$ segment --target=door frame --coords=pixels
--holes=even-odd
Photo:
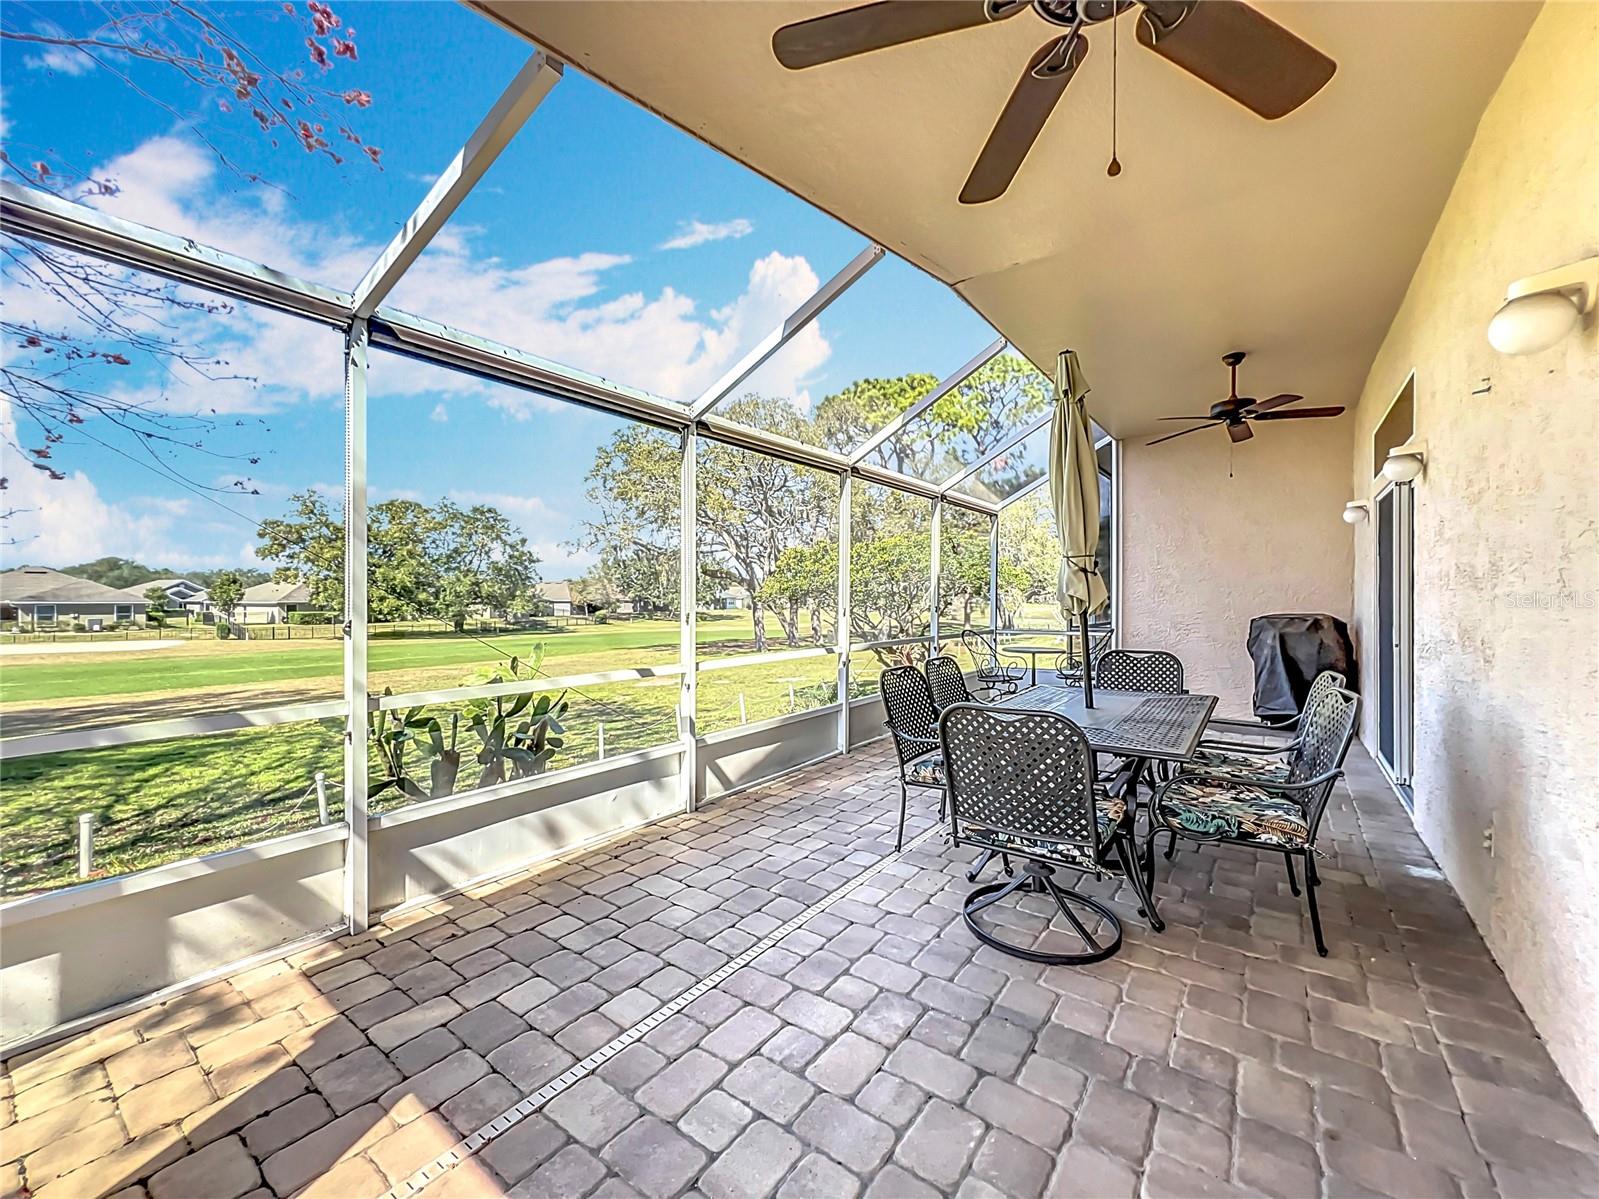
[[[1378,707],[1378,725],[1373,755],[1408,809],[1410,805],[1414,760],[1414,654],[1413,631],[1414,581],[1414,491],[1411,483],[1388,483],[1373,496],[1372,509],[1374,523],[1383,519],[1382,502],[1392,493],[1392,572],[1388,570],[1382,555],[1380,533],[1374,540],[1375,612],[1381,613],[1382,587],[1392,586],[1391,609],[1393,616],[1393,705],[1394,747],[1393,762],[1383,754],[1381,728],[1383,718],[1380,650],[1376,665],[1377,679],[1373,691]]]

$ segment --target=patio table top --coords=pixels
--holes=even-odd
[[[1218,702],[1216,696],[1197,694],[1170,695],[1094,688],[1094,708],[1085,709],[1082,689],[1042,685],[1006,697],[994,706],[1012,710],[1049,711],[1067,717],[1081,728],[1095,752],[1135,757],[1180,761],[1191,757]]]

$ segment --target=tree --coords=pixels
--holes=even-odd
[[[231,624],[233,620],[233,613],[243,597],[244,586],[237,572],[225,571],[215,577],[208,590],[209,600],[225,621]]]
[[[207,444],[223,421],[212,413],[184,414],[142,397],[116,376],[130,370],[201,381],[238,378],[207,348],[176,333],[186,314],[226,314],[232,307],[110,264],[26,239],[8,237],[0,250],[0,273],[8,287],[36,292],[39,302],[0,310],[0,336],[9,346],[0,374],[0,400],[8,401],[18,424],[13,450],[33,468],[58,481],[68,477],[60,456],[75,443],[74,432],[136,459],[158,460],[188,488],[203,492],[252,491],[244,482],[214,484],[175,464],[192,455],[256,463],[251,453],[223,453]],[[27,4],[0,7],[0,41],[47,51],[126,82],[130,98],[155,104],[209,149],[229,172],[249,182],[266,184],[262,176],[236,162],[200,124],[199,114],[223,113],[223,120],[263,136],[274,151],[288,144],[340,166],[349,155],[381,169],[381,149],[367,144],[342,114],[369,108],[373,97],[364,89],[331,87],[324,80],[337,64],[357,61],[356,35],[322,0],[283,5],[278,19],[293,22],[310,66],[271,63],[232,32],[235,21],[199,0],[141,4],[102,0],[72,10],[54,5],[48,25]],[[0,173],[72,200],[117,194],[119,180],[93,176],[52,148],[18,148],[13,141],[0,155]],[[175,82],[192,93],[180,102],[167,99]],[[18,308],[48,317],[14,318],[7,314]],[[89,18],[74,29],[59,24],[82,14]]]
[[[164,623],[166,605],[170,597],[163,588],[156,586],[146,587],[143,593],[143,597],[149,604],[147,620],[158,625]]]
[[[368,619],[378,622],[423,618],[448,620],[459,632],[473,611],[499,615],[531,609],[538,581],[538,559],[510,519],[490,505],[462,507],[444,498],[431,507],[415,500],[403,499],[377,503],[368,512]],[[292,495],[289,515],[260,523],[258,556],[277,565],[276,579],[307,584],[315,606],[336,612],[344,608],[343,579],[344,534],[342,513],[336,513],[323,495],[313,490]]]

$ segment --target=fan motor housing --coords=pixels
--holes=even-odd
[[[1069,28],[1080,21],[1082,25],[1091,25],[1105,21],[1133,7],[1133,0],[1032,0],[1032,5],[1036,13],[1045,20],[1053,24]]]

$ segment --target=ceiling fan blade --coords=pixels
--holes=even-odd
[[[1330,80],[1336,69],[1335,61],[1241,0],[1147,0],[1138,20],[1137,37],[1142,44],[1268,120],[1278,119],[1304,104]]]
[[[1147,446],[1153,446],[1187,434],[1209,428],[1220,422],[1211,422],[1206,424],[1200,425],[1155,439],[1146,443]]]
[[[1206,414],[1201,415],[1183,416],[1168,416],[1157,419],[1164,421],[1175,421],[1179,420],[1194,421],[1209,421],[1215,419]]]
[[[1327,406],[1276,412],[1262,412],[1251,415],[1250,419],[1267,420],[1279,420],[1336,417],[1346,410],[1340,406]]]
[[[1238,443],[1251,439],[1254,435],[1247,423],[1240,422],[1226,425],[1231,442]]]
[[[772,35],[773,52],[780,63],[790,69],[801,69],[884,48],[1002,20],[1023,10],[1028,5],[1008,0],[987,3],[983,0],[885,0],[783,26]]]
[[[962,204],[979,204],[999,198],[1008,188],[1065,89],[1088,53],[1087,40],[1069,33],[1042,46],[1028,64],[994,126],[958,197]]]
[[[1285,393],[1251,404],[1251,415],[1268,411],[1303,399],[1303,396]]]

